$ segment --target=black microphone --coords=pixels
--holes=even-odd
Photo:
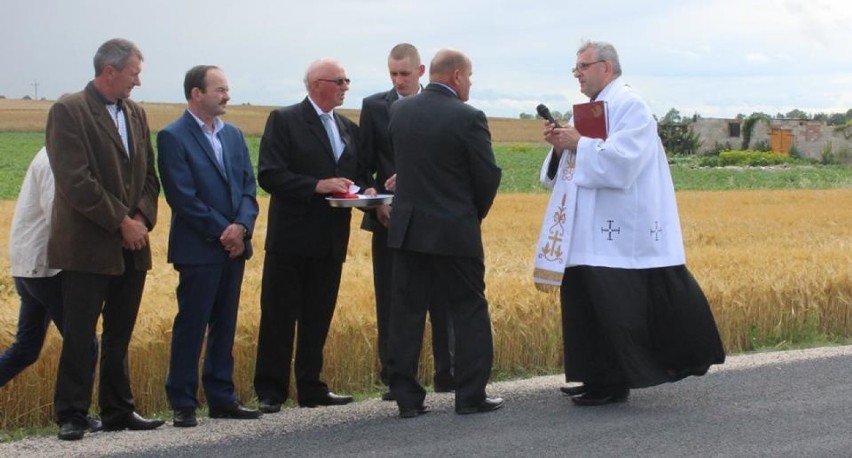
[[[550,111],[547,106],[543,104],[539,104],[536,108],[537,111],[540,116],[548,121],[553,124],[558,128],[562,127],[553,117]]]

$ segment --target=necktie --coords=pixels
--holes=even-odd
[[[334,130],[332,125],[333,121],[331,117],[328,113],[324,113],[320,115],[320,116],[329,139],[334,156],[335,160],[339,159],[340,153],[338,150],[338,142],[337,142],[334,134]]]

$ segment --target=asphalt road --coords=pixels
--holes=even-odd
[[[729,364],[746,360],[731,358],[729,363],[705,376],[632,392],[627,403],[600,407],[577,407],[557,391],[561,377],[546,377],[528,381],[496,384],[489,391],[506,399],[505,408],[492,413],[462,416],[454,414],[450,396],[429,394],[426,401],[435,409],[429,414],[406,420],[398,418],[393,404],[376,402],[371,414],[339,421],[319,421],[305,427],[272,427],[250,437],[225,434],[222,439],[194,445],[135,451],[126,456],[167,457],[193,456],[312,457],[364,456],[377,457],[471,457],[558,456],[562,457],[633,456],[675,457],[697,456],[852,457],[852,352],[846,351],[841,355],[757,364]],[[293,416],[306,409],[293,409]],[[328,411],[342,408],[312,409]]]

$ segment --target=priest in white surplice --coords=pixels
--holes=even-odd
[[[558,128],[547,122],[544,139],[554,147],[544,161],[540,180],[553,189],[537,247],[535,262],[535,281],[538,286],[560,287],[566,380],[583,385],[561,388],[577,405],[600,405],[627,400],[629,390],[679,380],[690,375],[703,375],[712,364],[723,363],[725,355],[709,305],[697,282],[685,267],[685,257],[674,189],[667,161],[657,130],[657,125],[646,103],[624,82],[616,49],[606,42],[584,42],[579,49],[573,73],[580,83],[580,90],[592,100],[606,102],[607,139],[584,137],[572,126]]]

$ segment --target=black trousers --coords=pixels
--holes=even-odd
[[[383,227],[376,227],[372,233],[372,259],[376,305],[378,354],[381,368],[380,375],[383,384],[389,385],[388,370],[388,348],[392,290],[392,279],[394,252],[387,244],[387,229]],[[446,301],[441,298],[437,298],[429,303],[429,316],[432,329],[432,346],[434,365],[434,382],[452,386],[453,380],[453,366],[454,340],[452,323],[447,310]]]
[[[133,254],[125,249],[124,258],[126,269],[122,275],[106,275],[72,271],[64,271],[62,275],[63,319],[63,342],[58,371],[54,403],[55,412],[59,423],[71,421],[84,426],[91,402],[93,383],[92,373],[94,368],[91,356],[91,346],[96,334],[96,328],[99,317],[103,315],[99,381],[99,398],[100,414],[105,425],[122,421],[135,410],[128,369],[128,348],[137,317],[147,272],[133,269]]]
[[[425,398],[425,391],[417,379],[417,367],[422,344],[426,313],[438,290],[445,299],[455,333],[455,402],[457,407],[466,407],[478,405],[486,398],[485,388],[491,373],[493,358],[493,343],[487,301],[484,294],[484,263],[482,258],[442,256],[396,250],[394,261],[391,320],[389,334],[389,375],[390,389],[401,409],[420,406]]]
[[[295,375],[298,400],[303,401],[326,395],[329,387],[319,379],[323,364],[323,350],[336,304],[343,262],[327,258],[315,258],[277,254],[267,252],[265,256],[261,290],[261,314],[254,382],[255,389],[258,399],[281,403],[288,399],[291,365],[295,340]]]

